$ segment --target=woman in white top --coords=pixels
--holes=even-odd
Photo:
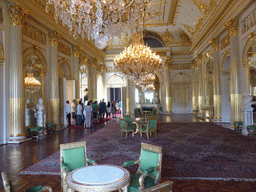
[[[91,120],[92,108],[90,103],[89,101],[84,109],[85,118],[86,120],[84,124],[84,129],[85,127],[86,124],[86,128],[90,128],[91,126]]]

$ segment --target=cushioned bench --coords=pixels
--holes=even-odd
[[[43,137],[44,136],[43,132],[45,129],[45,127],[31,127],[33,128],[28,128],[28,131],[29,137],[33,137],[37,138],[41,136]]]
[[[246,127],[248,131],[249,135],[254,136],[254,135],[256,131],[256,125],[250,125],[246,126]]]
[[[48,134],[53,133],[51,132],[56,132],[56,128],[57,124],[52,124],[54,123],[50,124],[51,123],[47,124],[46,125],[46,129]]]

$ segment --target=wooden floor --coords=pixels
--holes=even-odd
[[[38,140],[34,139],[30,141],[20,144],[16,144],[0,145],[0,172],[6,172],[14,187],[15,191],[21,192],[28,188],[39,184],[51,186],[54,192],[61,191],[60,176],[51,176],[45,175],[41,176],[29,175],[19,175],[18,173],[22,170],[45,158],[58,151],[59,151],[59,144],[64,143],[77,141],[86,136],[103,127],[110,122],[110,120],[104,124],[100,125],[94,130],[65,129],[52,134]],[[190,180],[174,180],[174,192],[204,192],[209,191],[216,192],[214,191],[237,192],[256,192],[256,183],[251,182],[219,181]],[[199,120],[192,115],[159,115],[159,122],[195,122]],[[2,182],[0,183],[0,191],[3,191]],[[119,119],[113,119],[112,121],[119,121]],[[164,177],[162,181],[166,180]]]

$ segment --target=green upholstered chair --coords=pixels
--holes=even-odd
[[[173,182],[171,181],[166,181],[166,182],[159,184],[148,189],[143,190],[142,192],[172,192],[172,188]]]
[[[139,118],[142,117],[141,109],[139,108],[135,108],[134,111],[135,118]]]
[[[131,115],[123,115],[123,119],[125,119],[128,124],[128,127],[133,127],[135,129],[137,126],[137,124],[133,122],[130,116]]]
[[[162,160],[162,148],[160,147],[145,143],[141,143],[141,151],[140,158],[136,161],[128,161],[123,164],[123,166],[127,166],[137,164],[139,164],[139,167],[135,175],[131,175],[130,184],[128,188],[128,192],[139,192],[152,187],[160,183],[161,178]]]
[[[1,174],[3,183],[4,191],[7,192],[14,192],[13,188],[12,187],[11,183],[8,179],[6,172],[2,172]],[[25,192],[38,192],[45,191],[52,192],[52,191],[51,187],[47,186],[37,185],[39,186],[32,187],[26,190]]]
[[[158,115],[157,114],[157,108],[153,108],[152,111],[151,115],[154,116]]]
[[[147,124],[142,124],[140,130],[140,134],[142,138],[142,134],[145,133],[146,133],[147,137],[148,140],[149,138],[149,133],[150,135],[153,131],[155,133],[155,137],[157,137],[157,117],[155,116],[150,116],[148,119]]]
[[[134,126],[129,126],[126,120],[124,119],[120,119],[121,133],[121,138],[124,132],[126,133],[126,138],[127,140],[128,133],[131,132],[132,132],[132,138],[134,135],[134,130],[135,130]]]
[[[68,173],[78,168],[83,167],[88,165],[88,162],[94,165],[96,165],[95,161],[91,159],[88,159],[86,153],[86,142],[84,141],[80,142],[76,142],[63,144],[60,145],[60,162],[62,184],[62,188],[63,192],[70,191],[72,190],[67,186],[66,179]]]

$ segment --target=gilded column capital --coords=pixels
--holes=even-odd
[[[50,45],[53,45],[58,46],[58,43],[60,39],[62,36],[62,35],[55,31],[50,31],[49,34],[49,41]]]
[[[22,8],[17,4],[13,4],[15,5],[9,5],[8,8],[8,12],[10,16],[10,24],[13,25],[21,26],[22,28],[25,19],[28,15],[29,13],[28,11]]]
[[[92,61],[92,66],[96,68],[97,70],[98,64],[98,60],[95,58],[93,58]]]
[[[213,51],[218,51],[220,48],[220,43],[219,38],[213,38],[213,39],[209,41],[209,42],[211,46]]]
[[[237,19],[230,19],[225,25],[225,27],[228,32],[230,37],[237,35],[238,35],[239,31],[239,23]]]
[[[164,64],[166,69],[169,69],[171,66],[172,60],[171,62],[171,57],[167,57],[167,59],[166,59]]]
[[[106,68],[106,66],[107,65],[103,64],[101,66],[101,72],[105,72]]]
[[[202,53],[196,55],[197,63],[202,63]]]
[[[74,47],[74,53],[73,51],[74,57],[79,57],[82,51],[82,47],[81,47],[77,45],[77,46]]]
[[[196,68],[196,60],[194,58],[192,61],[191,59],[191,64],[192,68]]]
[[[256,36],[254,32],[250,33],[248,36],[248,38],[252,40],[250,41],[254,41],[255,37]]]

